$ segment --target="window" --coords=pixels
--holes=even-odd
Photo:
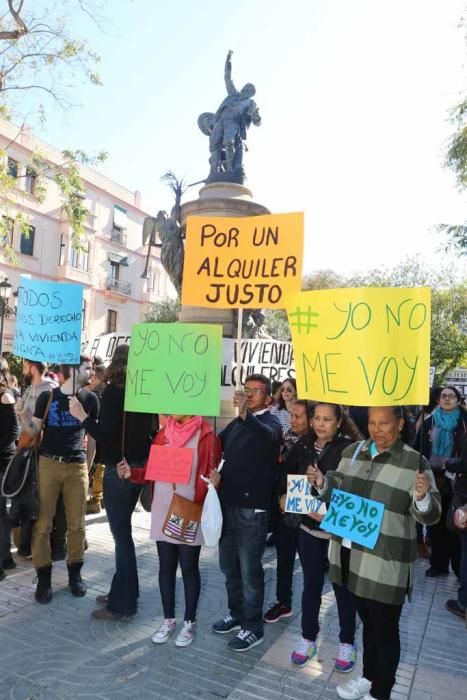
[[[83,298],[82,311],[82,324],[81,328],[83,332],[84,331],[86,327],[86,320],[87,304],[86,300]]]
[[[12,158],[8,158],[7,165],[7,169],[8,173],[11,177],[16,179],[18,176],[19,164],[16,160]]]
[[[70,264],[73,268],[85,271],[88,271],[89,257],[89,242],[83,244],[83,248],[76,248],[70,245]]]
[[[34,194],[36,185],[36,171],[32,167],[28,166],[26,168],[25,187],[25,191],[31,194]]]
[[[106,332],[109,333],[115,333],[117,328],[117,312],[114,310],[109,309],[107,312],[107,325]]]
[[[14,224],[14,220],[6,216],[2,216],[0,231],[0,241],[2,245],[7,245],[12,246],[13,244]]]
[[[119,280],[120,270],[120,264],[114,261],[110,261],[110,277],[112,281],[117,281]]]
[[[20,247],[20,252],[23,254],[32,256],[34,249],[35,227],[31,226],[27,226],[27,231],[22,230],[21,234]]]
[[[65,254],[66,244],[64,238],[64,233],[60,234],[59,255],[59,266],[63,266],[65,263]]]

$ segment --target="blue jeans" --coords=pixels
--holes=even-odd
[[[112,580],[107,607],[112,612],[126,616],[134,615],[137,610],[137,601],[139,594],[139,588],[135,548],[132,536],[131,518],[143,486],[135,484],[128,480],[120,479],[117,474],[116,465],[106,465],[104,476],[104,499],[107,516],[110,528],[115,544],[115,562],[116,570]]]
[[[461,607],[467,610],[467,530],[459,531],[462,548],[460,567],[460,586],[458,592],[458,601]]]
[[[223,509],[224,522],[222,535],[219,545],[219,558],[220,568],[226,579],[226,585],[228,600],[228,604],[232,617],[240,622],[242,628],[252,632],[258,637],[263,637],[264,573],[261,560],[264,552],[267,532],[267,512],[255,513],[254,509],[232,507],[228,506]]]

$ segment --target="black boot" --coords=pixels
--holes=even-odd
[[[87,587],[81,578],[80,571],[84,562],[75,562],[77,563],[67,564],[69,585],[71,589],[72,594],[77,597],[81,597],[85,595],[87,591]]]
[[[51,580],[52,568],[50,564],[49,566],[41,567],[36,570],[37,574],[37,585],[35,595],[35,599],[38,603],[45,604],[49,603],[52,598]]]

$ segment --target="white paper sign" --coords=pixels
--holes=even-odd
[[[322,514],[326,514],[326,505],[312,494],[312,491],[306,475],[290,474],[287,477],[287,490],[285,508],[285,512],[305,515],[311,512]]]

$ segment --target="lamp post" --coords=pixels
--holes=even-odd
[[[2,354],[3,339],[4,325],[4,321],[5,317],[9,312],[9,307],[8,303],[10,298],[10,296],[12,289],[12,285],[6,277],[0,282],[0,316],[1,320],[0,325],[0,357]]]

